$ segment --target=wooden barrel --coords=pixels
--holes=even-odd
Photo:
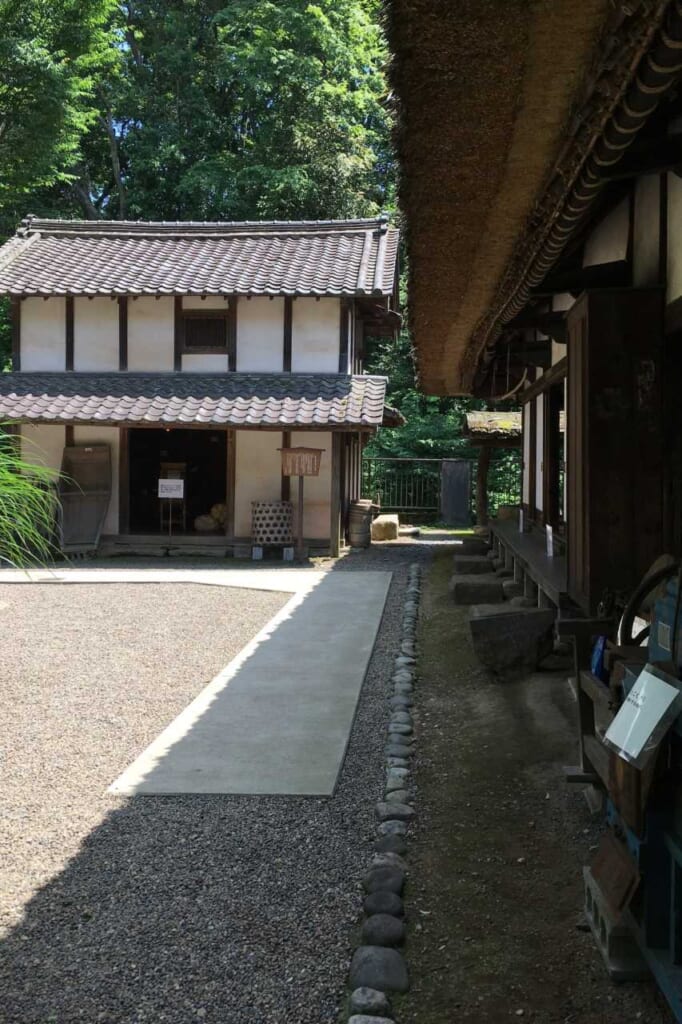
[[[352,547],[365,548],[370,545],[371,536],[372,502],[368,499],[361,499],[351,503],[349,511],[349,542]]]

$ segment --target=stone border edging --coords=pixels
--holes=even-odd
[[[377,829],[378,836],[371,865],[363,880],[365,895],[363,906],[365,915],[362,928],[362,945],[355,950],[351,961],[349,981],[350,989],[348,1024],[394,1024],[390,1000],[391,992],[404,993],[410,988],[406,961],[399,949],[405,941],[404,909],[402,894],[408,871],[406,860],[408,824],[415,818],[410,763],[415,754],[414,725],[412,713],[416,666],[416,637],[421,585],[421,566],[414,562],[409,568],[403,610],[400,649],[391,678],[390,715],[385,749],[386,775],[383,797],[376,805]]]

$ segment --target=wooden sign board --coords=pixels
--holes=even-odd
[[[281,448],[282,458],[282,475],[287,476],[319,476],[321,456],[324,449],[317,449],[305,447]]]
[[[163,478],[158,480],[158,497],[161,499],[182,499],[184,496],[184,480],[180,479]]]

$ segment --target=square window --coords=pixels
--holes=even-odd
[[[219,351],[225,351],[227,347],[227,319],[223,316],[214,317],[200,316],[184,317],[184,349],[207,349]]]

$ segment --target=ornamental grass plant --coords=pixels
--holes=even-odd
[[[54,541],[58,509],[57,486],[60,473],[41,464],[39,448],[33,454],[23,438],[20,445],[16,437],[6,434],[0,437],[0,563],[20,568],[52,562],[57,550]]]

